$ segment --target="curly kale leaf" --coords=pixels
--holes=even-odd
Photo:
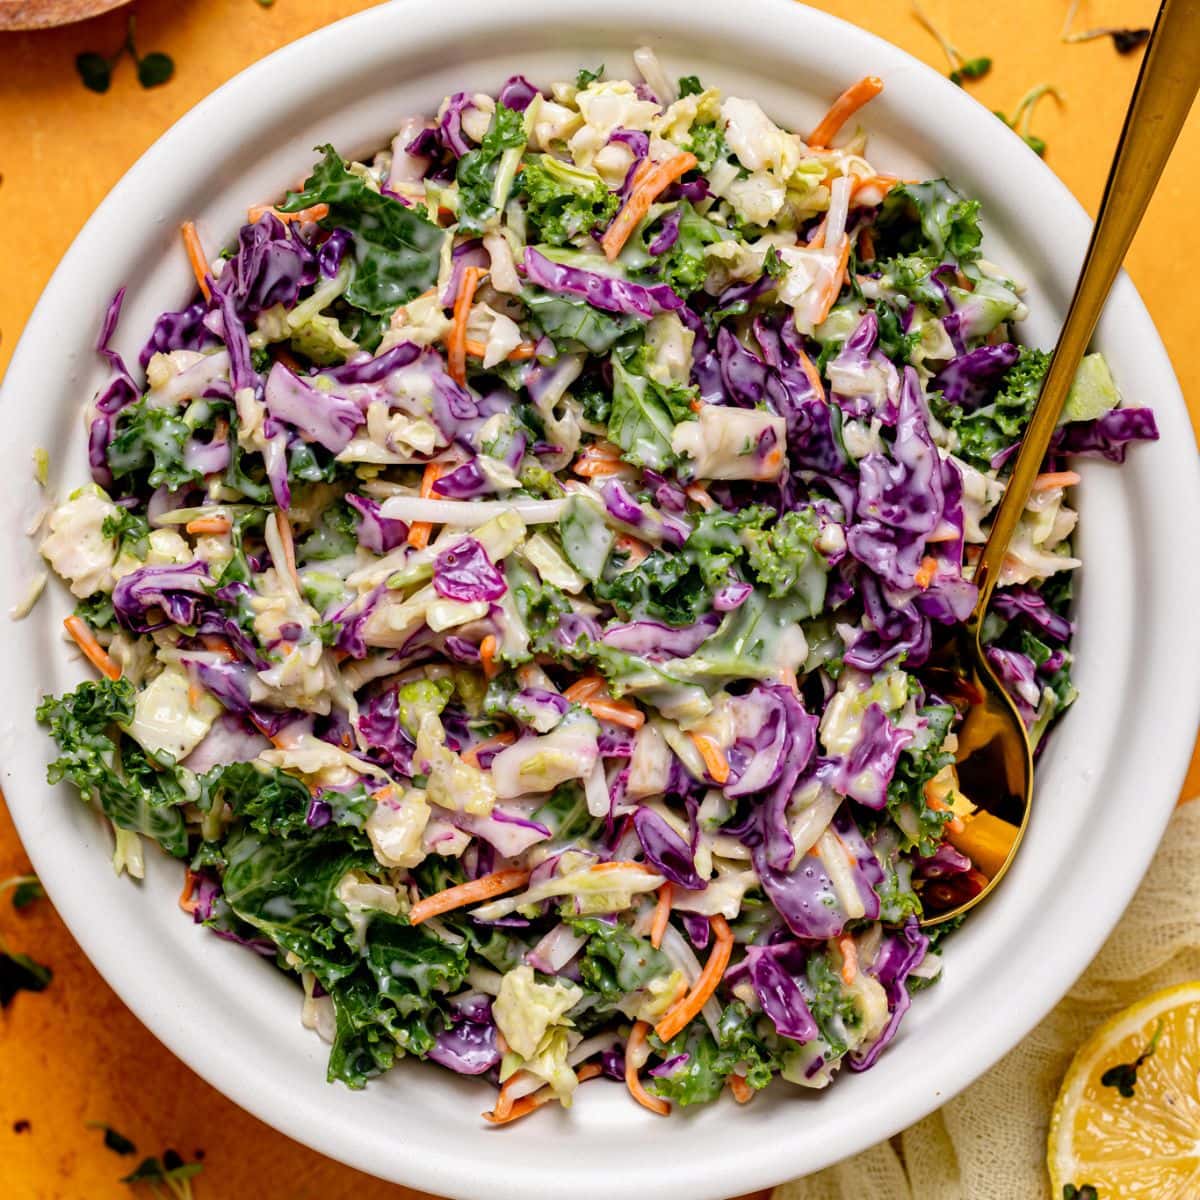
[[[547,155],[526,156],[517,184],[518,194],[525,198],[527,218],[536,236],[530,240],[561,247],[575,244],[591,235],[592,230],[606,226],[619,208],[619,195],[609,190],[600,176]]]
[[[967,414],[959,407],[947,404],[938,396],[933,397],[932,406],[936,417],[957,432],[959,442],[957,453],[960,458],[986,471],[997,454],[1020,440],[1038,398],[1050,357],[1048,352],[1022,346],[1017,362],[1007,371],[994,401]]]
[[[134,686],[126,679],[83,682],[76,690],[59,698],[45,697],[37,709],[37,719],[48,726],[60,752],[47,769],[47,780],[53,784],[65,779],[74,784],[84,798],[93,800],[117,827],[150,836],[176,858],[187,854],[187,835],[181,811],[188,798],[175,767],[152,761],[140,746],[122,734],[134,719]]]
[[[353,275],[344,295],[348,303],[372,315],[386,315],[432,287],[437,279],[441,249],[446,233],[417,210],[372,189],[362,177],[351,172],[331,144],[317,148],[325,157],[316,165],[301,191],[289,194],[279,210],[290,213],[324,203],[329,205],[329,213],[321,222],[324,228],[345,228],[353,237]]]

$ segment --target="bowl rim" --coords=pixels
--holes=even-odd
[[[1104,891],[1087,894],[1076,880],[1063,882],[1060,906],[1087,903],[1087,925],[1055,945],[1059,972],[1030,979],[1024,996],[992,1011],[988,1035],[966,1051],[919,1073],[911,1089],[865,1107],[861,1121],[801,1160],[765,1119],[758,1142],[743,1142],[741,1154],[696,1161],[659,1162],[660,1176],[639,1181],[656,1195],[702,1200],[774,1183],[795,1173],[798,1160],[809,1171],[856,1152],[925,1116],[983,1073],[1052,1008],[1115,925],[1150,862],[1186,769],[1200,709],[1200,678],[1184,677],[1159,709],[1159,727],[1167,732],[1156,745],[1129,752],[1149,781],[1146,819],[1119,846],[1093,832],[1079,844],[1095,868],[1108,870]],[[566,1178],[513,1159],[535,1143],[522,1133],[498,1152],[485,1134],[451,1162],[418,1153],[399,1166],[385,1148],[367,1144],[347,1118],[325,1120],[321,1105],[297,1106],[283,1088],[245,1073],[236,1053],[217,1050],[203,1032],[178,1021],[173,1005],[142,989],[144,961],[131,966],[123,940],[94,919],[93,902],[72,876],[70,854],[47,841],[37,812],[42,740],[9,747],[2,771],[15,823],[51,898],[86,954],[141,1021],[191,1068],[247,1110],[306,1145],[383,1178],[454,1196],[511,1200],[564,1187]],[[157,173],[173,170],[192,139],[211,140],[214,118],[252,103],[281,80],[304,74],[328,87],[338,83],[359,46],[394,44],[407,5],[396,2],[354,14],[281,48],[228,81],[183,116],[144,153],[105,199],[70,246],[26,325],[4,380],[3,401],[17,428],[15,391],[35,391],[79,285],[133,193]],[[710,44],[727,37],[734,47],[763,44],[767,29],[838,47],[845,61],[867,62],[893,85],[876,104],[912,118],[925,91],[953,115],[953,127],[933,142],[971,156],[966,143],[975,138],[988,148],[992,172],[1018,172],[1034,206],[1047,204],[1061,228],[1061,248],[1048,269],[1061,288],[1067,259],[1079,260],[1090,222],[1063,183],[957,87],[895,46],[834,16],[785,0],[750,0],[736,8],[707,11],[697,37]],[[438,15],[421,12],[428,28],[407,32],[423,52],[448,40],[456,28],[472,28],[476,42],[490,31],[570,29],[569,38],[600,27],[666,30],[649,44],[686,40],[697,23],[693,0],[659,0],[650,14],[639,0],[609,0],[600,15],[584,0],[562,0],[549,17],[541,0],[513,0],[501,7],[484,0],[458,0]],[[1164,437],[1156,454],[1175,474],[1173,493],[1180,508],[1200,504],[1200,466],[1191,450],[1190,426],[1166,354],[1131,282],[1122,275],[1109,305],[1100,340],[1118,336],[1117,319],[1138,342]],[[1166,626],[1176,616],[1169,647],[1156,629],[1148,661],[1164,667],[1172,660],[1193,663],[1200,652],[1200,628],[1189,627],[1185,596],[1200,583],[1200,555],[1192,554],[1146,575],[1143,602]],[[569,1183],[579,1200],[603,1196],[653,1149],[637,1144],[626,1163],[590,1161]],[[0,646],[21,657],[20,627],[4,623]],[[655,1127],[660,1156],[676,1123]],[[29,704],[19,687],[0,711]],[[6,714],[5,726],[30,726],[29,716]],[[1048,945],[1043,931],[1026,931],[1028,944]],[[232,152],[234,134],[221,134],[217,149]],[[984,909],[1013,908],[1002,893]],[[15,504],[7,495],[0,502],[12,517]],[[95,297],[97,316],[107,297]],[[629,51],[640,42],[631,32]]]

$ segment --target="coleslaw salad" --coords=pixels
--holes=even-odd
[[[407,1052],[501,1085],[489,1118],[504,1123],[607,1073],[656,1113],[730,1091],[742,1101],[776,1077],[819,1088],[842,1066],[868,1068],[892,1037],[914,991],[941,967],[915,919],[975,886],[970,804],[953,779],[955,704],[923,683],[921,666],[974,599],[969,572],[1046,360],[1011,339],[1023,311],[1018,283],[981,257],[977,206],[942,180],[913,183],[878,173],[843,127],[879,81],[854,85],[806,139],[778,128],[756,104],[663,76],[652,55],[639,50],[640,83],[587,74],[542,92],[516,76],[496,95],[456,93],[431,121],[414,118],[372,163],[346,163],[329,147],[302,190],[251,216],[230,253],[210,262],[194,229],[184,231],[201,298],[157,322],[135,376],[109,347],[120,296],[101,331],[113,381],[88,407],[93,482],[54,509],[42,552],[81,600],[68,631],[105,679],[41,707],[61,750],[51,775],[71,779],[115,824],[118,866],[139,874],[144,836],[188,863],[183,904],[196,920],[300,975],[306,1021],[331,1040],[330,1076],[357,1087]],[[1123,407],[1106,365],[1089,357],[995,601],[990,652],[1038,741],[1073,696],[1069,675],[1070,453],[1122,458],[1128,441],[1155,435],[1149,410]]]

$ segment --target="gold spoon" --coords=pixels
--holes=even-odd
[[[1081,273],[1036,405],[974,575],[979,597],[956,644],[957,662],[950,664],[958,692],[970,696],[957,753],[961,791],[979,810],[966,818],[962,832],[948,837],[973,859],[975,894],[955,893],[952,881],[925,891],[927,914],[922,924],[934,925],[970,910],[992,891],[1012,863],[1029,819],[1033,782],[1033,761],[1028,734],[1015,706],[985,659],[981,638],[983,620],[1010,543],[1044,459],[1070,387],[1117,274],[1200,85],[1200,0],[1164,0],[1146,49]]]

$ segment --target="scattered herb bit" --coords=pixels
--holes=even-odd
[[[139,82],[143,88],[147,89],[162,85],[172,79],[175,69],[174,62],[168,54],[154,51],[141,58],[137,52],[135,38],[135,17],[130,15],[125,42],[110,58],[91,51],[80,53],[75,60],[76,68],[85,87],[97,93],[106,93],[111,85],[112,70],[126,52],[134,61]]]
[[[1076,32],[1071,32],[1071,27],[1078,9],[1079,0],[1072,0],[1065,19],[1060,39],[1065,43],[1072,44],[1083,43],[1105,37],[1110,37],[1117,52],[1126,56],[1142,46],[1149,40],[1151,32],[1150,28],[1096,27]]]
[[[1147,26],[1142,28],[1112,29],[1107,31],[1112,40],[1118,53],[1125,55],[1144,45],[1149,39],[1151,31]]]
[[[949,79],[960,86],[966,81],[974,81],[986,77],[992,66],[992,59],[987,56],[976,56],[968,59],[947,39],[922,10],[918,4],[913,2],[913,13],[919,23],[937,40],[945,55],[950,66]]]
[[[27,1119],[16,1119],[12,1125],[12,1130],[14,1134],[22,1134],[31,1131],[31,1122]]]
[[[174,64],[172,59],[167,55],[161,52],[152,52],[137,62],[137,73],[139,81],[143,88],[150,88],[164,84],[171,78],[174,72]]]
[[[1053,84],[1040,84],[1029,90],[1018,103],[1011,117],[997,109],[994,114],[1018,134],[1040,157],[1044,157],[1046,150],[1046,142],[1031,132],[1032,117],[1038,103],[1045,95],[1050,95],[1061,105],[1064,101],[1063,96]]]
[[[101,1122],[90,1121],[85,1123],[87,1128],[102,1130],[104,1134],[103,1143],[106,1148],[119,1155],[128,1156],[137,1153],[137,1147],[133,1142],[111,1127]]]
[[[1132,1098],[1135,1092],[1138,1070],[1154,1053],[1163,1028],[1163,1023],[1160,1019],[1148,1045],[1133,1062],[1116,1065],[1103,1073],[1100,1081],[1102,1086],[1114,1087],[1123,1098]]]
[[[695,75],[689,75],[678,78],[678,87],[679,97],[682,98],[692,95],[699,95],[705,90],[699,78]]]
[[[19,991],[43,992],[52,980],[52,972],[50,968],[23,954],[9,952],[0,938],[0,1009],[7,1009]]]
[[[162,1197],[166,1194],[160,1189],[159,1184],[165,1185],[169,1194],[177,1200],[194,1200],[190,1180],[203,1169],[200,1163],[186,1163],[176,1151],[168,1149],[164,1152],[161,1160],[155,1157],[147,1157],[128,1175],[120,1180],[131,1185],[146,1184],[153,1196]]]
[[[26,874],[12,877],[0,882],[0,894],[7,890],[12,889],[12,904],[15,909],[20,910],[25,908],[46,895],[36,875]]]
[[[602,79],[604,74],[605,68],[602,63],[596,70],[581,69],[577,74],[575,82],[576,88],[581,90]]]
[[[75,65],[85,87],[97,93],[106,93],[110,86],[112,64],[120,57],[120,53],[111,61],[94,52],[83,52],[76,56]]]
[[[1097,1189],[1089,1184],[1077,1186],[1069,1183],[1063,1186],[1063,1200],[1099,1200],[1099,1195]]]

